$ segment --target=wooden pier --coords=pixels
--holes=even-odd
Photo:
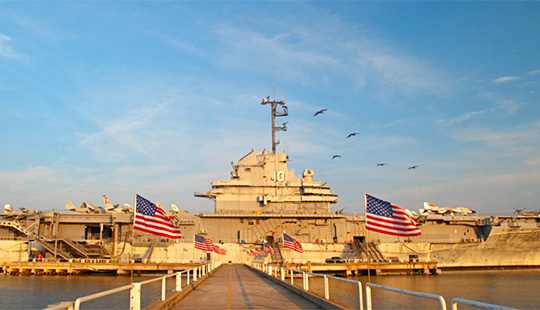
[[[115,273],[118,275],[130,275],[133,269],[133,274],[158,273],[164,273],[169,274],[195,267],[200,266],[200,263],[185,263],[181,264],[171,263],[121,263],[103,259],[83,259],[71,262],[6,262],[0,263],[0,272],[6,274],[49,275],[71,275],[89,273]],[[388,262],[332,263],[314,263],[308,262],[304,264],[296,263],[286,263],[282,266],[284,267],[316,273],[329,273],[339,275],[351,276],[358,275],[400,275],[419,275],[438,274],[440,271],[437,266],[437,262]]]
[[[283,285],[263,274],[245,265],[234,264],[232,265],[223,265],[208,278],[192,289],[188,288],[180,292],[174,293],[164,301],[157,302],[147,308],[152,310],[163,309],[247,309],[345,309],[342,306],[316,295],[297,289],[287,284]]]
[[[109,260],[91,259],[87,260],[80,260],[73,262],[6,262],[0,263],[1,272],[5,274],[40,275],[72,275],[88,273],[115,273],[118,275],[129,275],[133,270],[133,274],[158,273],[170,274],[176,272],[203,265],[198,263],[179,264],[171,263],[126,263],[110,262]]]
[[[291,268],[316,273],[330,273],[340,275],[352,276],[357,275],[383,275],[431,275],[440,273],[436,261],[422,262],[413,261],[411,262],[375,262],[333,263],[314,263],[308,262],[305,264],[284,264],[283,267]]]

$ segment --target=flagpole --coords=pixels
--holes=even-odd
[[[137,209],[137,198],[136,200],[137,195],[135,192],[134,197],[134,204],[135,208],[134,209],[133,224],[131,244],[131,283],[133,283],[133,277],[134,259],[134,249],[135,225]]]
[[[367,265],[368,279],[368,283],[370,283],[370,264],[369,245],[369,235],[367,227],[367,215],[368,217],[367,210],[367,193],[364,194],[365,202],[365,226],[366,242],[366,246],[367,250],[366,254],[367,260]]]

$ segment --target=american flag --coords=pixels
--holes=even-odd
[[[216,245],[211,246],[213,247],[213,251],[218,254],[220,255],[224,255],[226,254],[226,250],[223,249]]]
[[[295,250],[296,252],[303,253],[302,245],[297,241],[293,238],[292,238],[288,235],[284,233],[283,236],[283,245],[285,248],[289,248]]]
[[[213,241],[204,237],[197,235],[195,235],[195,248],[198,249],[206,251],[214,251],[214,248]]]
[[[366,213],[366,226],[368,230],[385,234],[408,237],[421,235],[420,229],[416,227],[417,221],[410,215],[410,211],[405,210],[388,202],[376,198],[365,193]]]
[[[179,239],[182,238],[181,232],[179,230],[173,223],[172,219],[163,209],[159,208],[153,203],[137,194],[136,197],[136,207],[135,214],[134,229],[145,232],[169,238]]]
[[[264,246],[264,251],[270,253],[271,255],[275,255],[274,249],[267,243],[265,241]]]

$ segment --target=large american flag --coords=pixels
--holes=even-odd
[[[421,231],[416,225],[417,223],[410,213],[405,210],[386,201],[374,197],[367,194],[365,194],[366,212],[366,226],[368,230],[385,234],[408,237],[421,235]]]
[[[300,253],[303,253],[302,245],[297,241],[295,239],[284,233],[283,236],[283,245],[285,248],[289,248],[294,250]]]
[[[135,214],[134,229],[145,232],[169,238],[180,239],[182,236],[178,228],[173,224],[172,219],[164,210],[158,207],[153,203],[137,194],[136,197],[136,207]]]

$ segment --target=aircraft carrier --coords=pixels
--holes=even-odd
[[[289,170],[287,163],[291,160],[286,152],[276,152],[276,132],[286,130],[286,124],[279,128],[275,124],[276,118],[289,115],[285,102],[263,98],[261,104],[270,105],[272,118],[272,150],[251,151],[232,165],[229,180],[213,181],[209,190],[193,193],[197,197],[215,200],[215,211],[211,213],[190,214],[174,208],[167,212],[181,231],[184,238],[173,240],[133,230],[133,207],[122,208],[113,206],[106,200],[106,208],[101,208],[85,203],[78,209],[68,202],[66,212],[42,212],[23,209],[16,213],[8,204],[0,215],[0,263],[44,261],[69,262],[99,262],[104,261],[118,263],[146,262],[154,264],[191,264],[211,260],[236,263],[257,260],[288,264],[328,265],[332,263],[358,264],[366,262],[392,263],[436,263],[438,269],[485,268],[540,268],[540,218],[536,216],[468,216],[427,214],[417,215],[418,226],[423,233],[419,237],[399,237],[366,231],[365,217],[332,212],[331,205],[338,203],[338,198],[325,183],[313,181],[314,171],[306,168],[298,178],[293,170]],[[194,249],[194,235],[204,236],[227,251],[226,255]],[[288,234],[302,244],[302,253],[283,247],[283,234]],[[273,255],[262,250],[265,242],[276,251]]]

